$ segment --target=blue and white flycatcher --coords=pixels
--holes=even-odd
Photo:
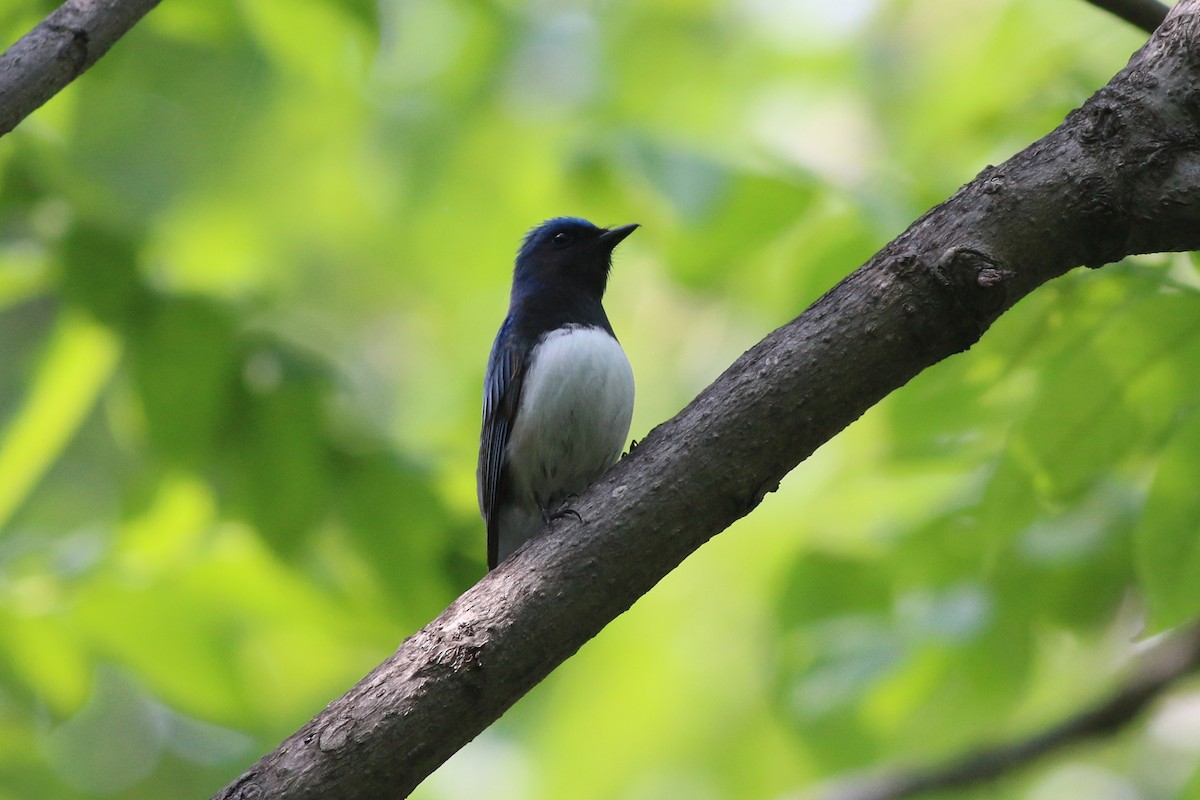
[[[581,492],[620,457],[627,441],[634,400],[634,383],[631,369],[602,306],[613,249],[639,226],[634,224],[605,229],[579,218],[564,217],[547,220],[527,233],[516,259],[508,313],[493,344],[485,378],[483,420],[477,476],[479,505],[487,528],[489,569],[495,567],[562,510],[563,503]]]

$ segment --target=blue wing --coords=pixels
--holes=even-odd
[[[485,378],[483,405],[483,420],[477,472],[478,502],[487,528],[489,569],[496,566],[498,550],[498,519],[497,508],[500,499],[504,456],[511,428],[518,408],[524,374],[524,352],[516,343],[512,335],[513,324],[510,316],[503,324],[493,345]]]

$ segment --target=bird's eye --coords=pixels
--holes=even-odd
[[[565,232],[560,232],[554,235],[553,240],[554,244],[558,246],[565,246],[570,240],[570,236]]]

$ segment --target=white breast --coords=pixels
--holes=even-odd
[[[505,453],[518,497],[527,498],[548,511],[554,511],[565,497],[580,493],[619,457],[627,441],[634,400],[634,381],[629,362],[616,340],[601,328],[571,326],[549,333],[535,348],[524,381],[521,402]]]

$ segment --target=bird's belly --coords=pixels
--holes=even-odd
[[[507,463],[517,496],[550,512],[567,496],[580,493],[621,455],[628,435],[634,399],[633,375],[626,356],[616,340],[601,328],[571,326],[548,334],[535,348],[525,380],[520,405],[507,447]]]

